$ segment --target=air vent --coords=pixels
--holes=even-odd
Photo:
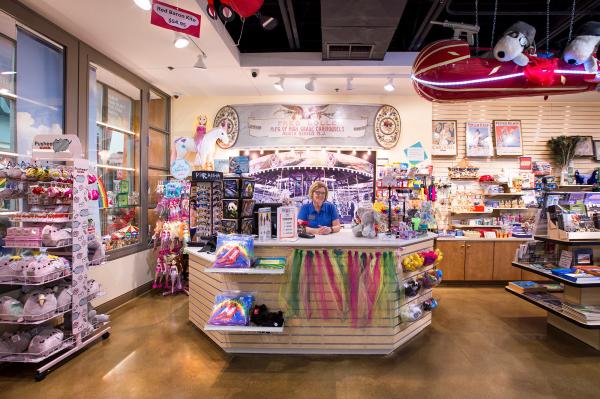
[[[326,47],[327,51],[326,55],[326,59],[333,60],[350,59],[354,60],[359,59],[371,59],[373,51],[374,45],[358,44],[327,44]]]

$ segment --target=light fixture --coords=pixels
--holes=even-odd
[[[151,4],[151,0],[134,0],[134,3],[140,8],[146,11],[147,11],[151,10],[152,6]]]
[[[356,149],[353,149],[352,151],[352,155],[356,155],[357,153]]]
[[[305,85],[305,89],[312,92],[315,91],[315,80],[317,80],[313,77],[311,77],[309,81]]]
[[[16,71],[4,71],[0,73],[2,75],[13,75],[17,73]]]
[[[284,79],[283,77],[280,77],[279,81],[275,82],[274,84],[274,88],[279,91],[283,92],[284,90],[284,85],[283,87]]]
[[[367,155],[370,156],[371,154],[371,150],[370,149],[367,151]]]
[[[389,78],[387,83],[388,84],[384,85],[384,90],[388,92],[391,92],[395,90],[395,87],[393,83],[393,78]]]
[[[276,149],[275,152],[275,154],[279,154],[279,149]]]
[[[189,45],[190,41],[185,35],[179,32],[175,32],[175,39],[173,43],[174,46],[179,49],[187,47]]]
[[[337,151],[337,154],[341,154],[341,150],[339,148]]]
[[[203,69],[207,69],[207,67],[204,61],[205,57],[206,59],[206,53],[205,55],[202,51],[202,54],[199,54],[196,63],[194,64],[194,68]]]
[[[247,149],[246,151],[245,149],[245,154],[243,155],[248,156],[250,155],[250,151]]]
[[[346,90],[349,91],[353,90],[353,86],[352,82],[353,78],[352,77],[348,77],[350,78],[347,78],[346,86]]]
[[[260,155],[263,155],[264,153],[264,149],[261,148],[260,151]]]

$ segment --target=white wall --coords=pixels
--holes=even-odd
[[[147,250],[107,262],[107,263],[101,266],[92,268],[89,273],[89,278],[93,278],[101,284],[101,290],[107,294],[93,301],[93,306],[98,306],[137,288],[148,282],[153,280],[156,261],[156,256],[152,250]]]
[[[390,151],[378,151],[378,157],[388,156],[392,161],[404,161],[404,153],[400,150],[420,140],[430,154],[431,142],[431,132],[432,106],[430,102],[426,101],[415,95],[405,96],[392,96],[388,95],[378,96],[324,95],[278,95],[276,96],[233,96],[183,97],[173,100],[172,117],[172,139],[179,137],[192,137],[195,127],[195,116],[204,114],[208,116],[209,124],[208,128],[211,128],[214,117],[220,108],[226,105],[237,104],[278,103],[321,103],[378,104],[388,104],[393,106],[399,111],[401,118],[401,134],[400,141],[397,147]],[[218,151],[215,158],[226,158],[231,154]],[[264,147],[269,147],[266,142]]]

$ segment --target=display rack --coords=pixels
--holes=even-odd
[[[210,237],[218,232],[221,226],[221,221],[223,217],[222,198],[223,200],[223,174],[219,172],[203,171],[193,171],[192,176],[190,194],[190,245],[199,244],[205,241]]]
[[[63,280],[70,289],[71,299],[69,304],[42,315],[21,315],[17,320],[0,320],[0,328],[4,325],[10,325],[13,332],[15,326],[47,326],[59,329],[63,333],[56,335],[55,342],[61,337],[61,342],[44,351],[32,353],[31,346],[22,353],[0,353],[0,362],[11,363],[32,363],[39,364],[35,378],[38,382],[44,379],[48,371],[72,355],[77,353],[102,336],[105,340],[110,334],[110,327],[108,323],[94,324],[88,318],[88,303],[100,293],[88,294],[88,283],[87,274],[89,265],[88,240],[88,222],[90,215],[88,204],[89,195],[88,184],[88,161],[81,158],[81,144],[75,135],[39,135],[34,137],[31,169],[37,166],[38,170],[57,168],[69,174],[68,183],[60,183],[71,191],[69,220],[52,220],[29,217],[13,219],[14,223],[18,223],[22,228],[34,228],[41,223],[70,223],[72,240],[69,244],[55,247],[12,245],[2,247],[20,253],[24,250],[37,250],[51,254],[58,254],[69,259],[69,264],[62,271],[34,277],[26,276],[22,273],[12,276],[3,275],[0,285],[42,287]],[[21,196],[24,211],[23,216],[29,216],[31,191],[29,186],[40,183],[33,179],[23,180],[19,180],[26,188]],[[35,206],[57,205],[56,201],[45,204],[36,203]],[[64,206],[66,201],[59,201]],[[61,164],[53,165],[53,161]]]
[[[549,263],[532,263],[515,260],[511,265],[520,269],[537,274],[545,278],[564,284],[564,293],[562,298],[551,294],[541,295],[534,293],[520,293],[507,286],[505,291],[547,311],[547,323],[557,328],[588,344],[596,349],[600,350],[600,321],[590,320],[583,320],[585,316],[577,317],[569,310],[569,304],[599,306],[600,302],[600,282],[575,282],[552,273],[550,268],[558,268],[559,266]],[[586,241],[568,241],[549,238],[545,236],[535,236],[535,240],[542,241],[548,244],[556,245],[556,250],[569,249],[569,247],[589,246],[600,247],[600,240]],[[532,265],[539,265],[538,268]]]

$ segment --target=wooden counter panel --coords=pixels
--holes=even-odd
[[[205,331],[206,335],[228,352],[349,353],[388,353],[412,337],[431,323],[431,313],[426,314],[421,320],[410,323],[400,323],[399,315],[402,307],[412,303],[417,303],[431,297],[432,290],[423,290],[418,297],[406,298],[394,291],[384,293],[384,300],[389,301],[389,305],[383,315],[379,313],[375,314],[369,325],[360,325],[354,329],[348,315],[342,315],[337,307],[337,303],[330,289],[328,280],[324,279],[323,283],[311,285],[311,304],[312,318],[306,318],[305,309],[299,309],[300,315],[292,318],[288,317],[282,333],[231,332]],[[257,304],[265,304],[272,310],[284,309],[285,305],[281,303],[281,291],[289,279],[287,271],[284,275],[231,274],[205,273],[204,268],[213,266],[209,262],[196,256],[190,256],[190,284],[189,317],[192,323],[203,330],[211,314],[215,296],[224,291],[233,290],[254,292]],[[290,247],[259,247],[255,249],[255,256],[286,256],[291,265],[292,250]],[[404,257],[409,253],[431,249],[434,242],[430,240],[404,248]],[[424,268],[416,272],[404,273],[400,272],[399,279],[416,276],[429,268]],[[389,251],[391,248],[367,248],[368,252]],[[321,306],[326,309],[330,317],[324,320]]]

